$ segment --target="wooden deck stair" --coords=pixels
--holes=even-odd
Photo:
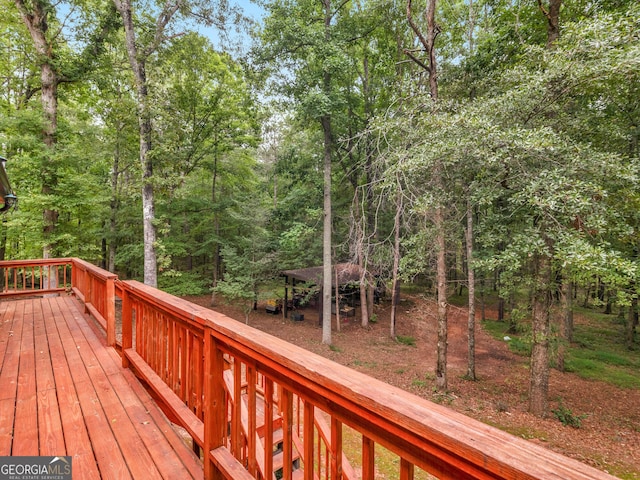
[[[261,478],[266,478],[265,456],[266,444],[266,438],[264,398],[262,392],[258,392],[256,396],[256,459]],[[284,437],[282,416],[274,408],[273,421],[273,431],[270,448],[272,452],[272,467],[273,473],[272,478],[275,480],[282,471],[284,466],[284,456],[282,445]],[[245,383],[242,388],[242,400],[240,404],[242,422],[242,433],[245,439],[249,436],[249,419],[248,402]],[[227,369],[224,374],[225,384],[231,403],[235,403],[234,374],[233,369]],[[293,470],[292,480],[296,480],[304,478],[304,472],[302,467],[300,454],[294,449],[292,462]]]

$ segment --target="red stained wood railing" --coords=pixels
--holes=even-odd
[[[115,299],[115,283],[117,275],[113,274],[83,260],[75,258],[71,260],[72,264],[72,288],[77,297],[83,301],[85,306],[85,310],[93,315],[106,331],[108,345],[115,346],[116,342]]]
[[[112,275],[77,259],[61,259],[57,266],[66,272],[71,264],[73,293],[92,307],[89,312],[104,317],[109,332],[114,291],[122,298],[122,362],[148,383],[171,415],[193,438],[195,449],[202,452],[205,477],[213,479],[371,479],[375,478],[377,446],[383,446],[399,458],[396,478],[412,480],[418,468],[443,479],[610,479],[608,474],[388,385],[217,313],[133,281],[119,281]],[[20,264],[0,262],[0,269],[18,269],[27,278],[42,265],[56,265],[55,261],[33,261]],[[360,451],[355,453],[343,444],[343,425],[361,435]],[[14,281],[14,292],[21,295],[25,285]],[[359,473],[351,466],[352,462],[362,465]]]
[[[123,313],[123,321],[135,321],[135,329],[123,326],[123,331],[132,332],[132,338],[122,342],[132,346],[123,350],[125,362],[138,369],[142,362],[154,370],[145,379],[153,385],[157,380],[168,386],[186,408],[184,426],[190,433],[195,431],[193,424],[204,424],[203,430],[194,433],[194,441],[204,449],[205,473],[208,478],[235,478],[229,472],[242,468],[253,478],[279,478],[332,479],[357,477],[346,458],[342,442],[342,423],[362,434],[362,479],[374,478],[376,443],[399,456],[398,478],[412,479],[416,467],[443,479],[488,478],[521,479],[603,479],[612,477],[588,466],[486,425],[439,405],[427,401],[266,334],[208,309],[194,305],[136,282],[122,282],[125,309],[131,308],[131,313]],[[326,418],[324,427],[314,420],[318,417]]]
[[[40,259],[36,260],[17,260],[0,262],[0,279],[1,287],[0,296],[35,295],[62,292],[71,287],[71,259]]]

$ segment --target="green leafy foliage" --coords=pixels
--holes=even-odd
[[[587,414],[578,415],[574,414],[569,408],[567,408],[563,403],[561,398],[558,403],[558,407],[556,409],[552,409],[552,412],[561,423],[566,426],[569,426],[576,429],[581,427],[583,419],[587,418]]]

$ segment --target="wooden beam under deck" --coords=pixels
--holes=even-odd
[[[70,295],[0,301],[0,456],[37,455],[72,456],[73,479],[113,478],[118,479],[203,478],[202,464],[174,430],[146,391],[129,371],[121,367],[121,359],[90,324],[81,304]]]

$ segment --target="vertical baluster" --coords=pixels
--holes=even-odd
[[[142,356],[142,347],[143,339],[142,326],[143,322],[142,318],[143,314],[142,314],[140,302],[136,301],[132,305],[132,313],[135,314],[136,335],[135,336],[135,348],[137,353]]]
[[[241,412],[242,392],[241,388],[242,380],[242,365],[238,358],[235,358],[233,365],[233,396],[232,427],[232,450],[234,455],[238,460],[242,460],[241,421],[242,416]]]
[[[331,419],[331,478],[339,480],[342,478],[342,423],[333,416]]]
[[[203,381],[203,339],[200,335],[194,334],[194,352],[193,381],[193,391],[195,412],[198,418],[202,419],[203,410],[202,409]]]
[[[186,367],[184,380],[185,384],[185,393],[186,395],[184,399],[188,406],[192,409],[191,397],[192,387],[193,389],[192,380],[192,362],[193,352],[192,348],[193,344],[193,336],[191,332],[188,328],[185,328],[185,346],[186,344],[185,353],[185,359],[187,367]]]
[[[292,476],[293,448],[292,434],[293,432],[293,402],[292,393],[288,390],[283,388],[281,402],[282,406],[283,424],[283,480],[291,480]]]
[[[224,361],[222,352],[218,347],[210,329],[205,327],[204,334],[204,406],[205,410],[204,417],[204,476],[206,480],[222,479],[222,475],[216,470],[211,461],[210,451],[223,445],[227,427],[225,393],[223,376],[224,370]]]
[[[132,348],[132,321],[131,298],[128,290],[124,289],[122,301],[122,311],[121,315],[122,321],[122,365],[125,369],[129,367],[129,362],[125,354],[126,350]]]
[[[167,336],[168,334],[168,371],[167,382],[171,389],[175,392],[176,390],[176,377],[175,372],[177,371],[176,364],[176,360],[177,356],[175,338],[175,328],[176,320],[169,322]]]
[[[181,353],[180,388],[180,398],[184,401],[186,401],[187,395],[187,379],[188,367],[189,363],[188,360],[189,356],[187,339],[187,331],[185,327],[181,325],[180,330],[180,347]]]
[[[321,442],[324,446],[324,476],[325,480],[329,480],[330,476],[330,464],[331,464],[329,447],[327,443],[325,442]]]
[[[273,416],[274,412],[273,403],[273,382],[270,378],[264,377],[264,400],[265,404],[264,408],[265,422],[264,449],[265,454],[264,463],[265,464],[264,473],[265,478],[270,479],[273,477],[273,447],[274,443],[273,438],[273,432],[274,428],[273,423]]]
[[[115,278],[107,278],[105,286],[105,296],[104,300],[105,306],[104,314],[107,325],[107,344],[112,347],[116,345],[116,330],[115,307]]]
[[[323,478],[321,477],[322,471],[322,440],[321,435],[318,435],[318,440],[316,450],[317,448],[317,456],[316,454],[317,461],[316,463],[317,467],[317,471],[316,473],[318,478]]]
[[[256,454],[257,449],[256,440],[257,421],[256,417],[257,413],[256,385],[257,379],[255,366],[247,364],[246,374],[247,388],[247,398],[248,418],[247,439],[248,461],[248,471],[255,477],[258,472]]]
[[[414,480],[414,465],[408,461],[401,457],[400,468],[400,480]]]
[[[362,440],[362,480],[373,480],[375,476],[375,445],[374,441],[367,437],[363,435]]]
[[[303,439],[304,443],[304,480],[313,480],[314,476],[314,435],[315,437],[314,428],[314,405],[308,401],[304,401],[304,421],[303,425],[304,433]]]

